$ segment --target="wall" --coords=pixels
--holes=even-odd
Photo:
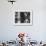
[[[44,40],[42,41],[46,40],[46,35],[45,37],[46,33],[46,1],[44,0],[17,0],[16,3],[15,2],[13,6],[10,2],[8,4],[7,0],[0,0],[0,40],[9,40],[13,39],[14,40],[17,36],[18,32],[25,32],[30,34],[32,39],[37,40],[37,41]],[[14,23],[14,16],[15,10],[32,10],[33,12],[33,25],[31,26],[15,26]]]

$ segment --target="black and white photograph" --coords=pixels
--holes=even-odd
[[[15,15],[15,25],[32,25],[32,12],[28,11],[21,11],[17,12],[16,10]]]

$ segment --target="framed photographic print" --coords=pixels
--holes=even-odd
[[[15,11],[15,25],[18,26],[31,26],[32,24],[32,11]]]

